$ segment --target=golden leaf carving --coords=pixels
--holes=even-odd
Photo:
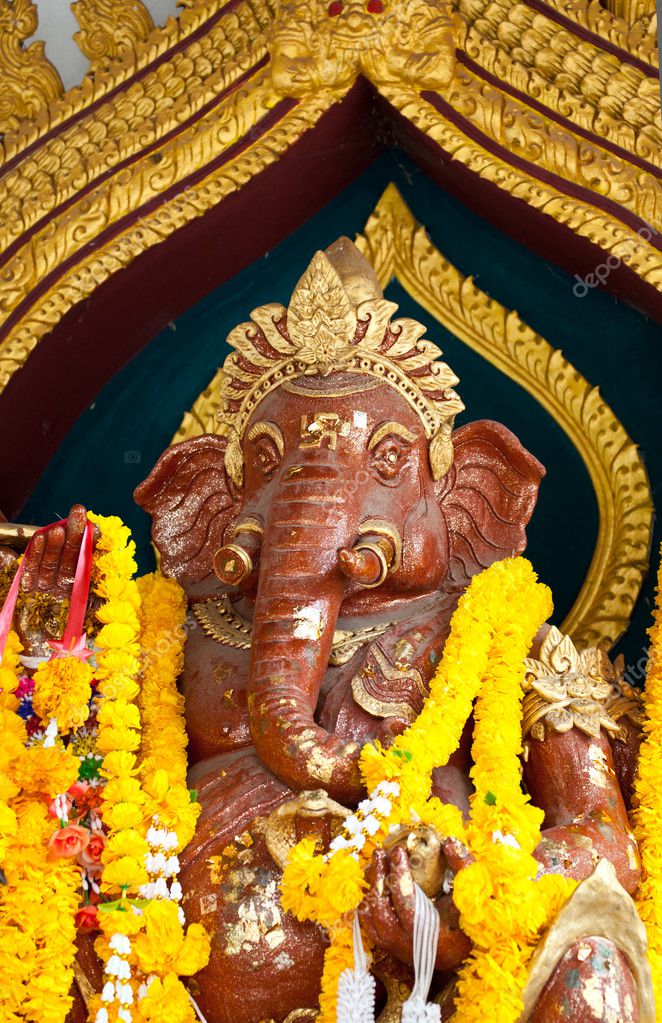
[[[90,61],[91,68],[130,56],[136,58],[136,44],[146,39],[154,27],[150,13],[141,0],[77,0],[70,6],[81,29],[74,34],[74,39],[83,53]]]
[[[523,729],[525,737],[529,734],[541,741],[545,736],[545,726],[558,733],[564,733],[576,728],[588,736],[597,738],[602,728],[610,734],[620,734],[620,727],[609,711],[610,702],[620,691],[618,673],[607,656],[597,649],[589,649],[579,652],[570,638],[552,626],[546,636],[537,659],[527,658],[524,686],[526,691],[523,703]]]
[[[25,47],[24,42],[37,30],[38,21],[36,4],[31,0],[0,0],[0,132],[6,132],[18,127],[22,120],[36,117],[39,110],[62,93],[63,88],[58,72],[45,55],[43,41],[36,41]]]
[[[335,269],[323,252],[317,252],[294,290],[287,310],[287,328],[298,358],[314,373],[325,375],[349,360],[354,354],[351,347],[357,325],[356,311]]]

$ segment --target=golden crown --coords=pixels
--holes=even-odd
[[[278,303],[260,306],[251,313],[251,322],[237,326],[226,339],[235,350],[225,359],[221,389],[221,404],[217,417],[227,433],[226,470],[239,487],[243,481],[242,437],[249,419],[260,402],[281,385],[302,376],[346,372],[369,375],[398,390],[420,418],[430,441],[429,456],[434,479],[444,477],[452,463],[451,433],[455,416],[465,408],[454,388],[459,381],[448,365],[440,359],[442,352],[436,345],[422,337],[426,328],[410,318],[392,319],[399,306],[384,298],[373,269],[349,239],[341,238],[325,252],[318,251],[296,286],[287,309]]]

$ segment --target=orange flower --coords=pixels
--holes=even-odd
[[[92,831],[89,836],[89,840],[78,856],[78,860],[81,865],[88,873],[96,875],[100,873],[102,869],[101,857],[106,845],[106,839],[103,833],[96,831]]]
[[[78,856],[88,845],[90,838],[90,831],[86,828],[79,825],[69,825],[55,831],[49,840],[49,847],[56,856],[64,858],[72,858]]]
[[[75,921],[77,929],[84,933],[95,931],[99,929],[98,912],[96,905],[89,904],[79,908],[75,915]]]

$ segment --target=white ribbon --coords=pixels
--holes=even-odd
[[[358,914],[355,914],[353,926],[354,969],[344,969],[339,978],[337,996],[337,1023],[375,1023],[375,981],[368,971],[368,966],[361,936]]]
[[[403,1006],[401,1019],[403,1023],[440,1023],[441,1017],[440,1006],[427,1002],[435,965],[440,924],[438,911],[435,906],[418,885],[415,885],[415,907],[413,956],[415,975],[415,983],[409,999]]]

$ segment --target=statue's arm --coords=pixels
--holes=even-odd
[[[544,831],[535,855],[546,872],[563,874],[581,880],[589,876],[602,857],[612,861],[622,885],[630,892],[634,891],[640,878],[640,864],[636,842],[631,832],[625,803],[615,766],[611,740],[603,730],[596,736],[586,735],[576,727],[560,733],[546,725],[540,738],[528,736],[525,743],[524,780],[533,802],[545,812]]]

